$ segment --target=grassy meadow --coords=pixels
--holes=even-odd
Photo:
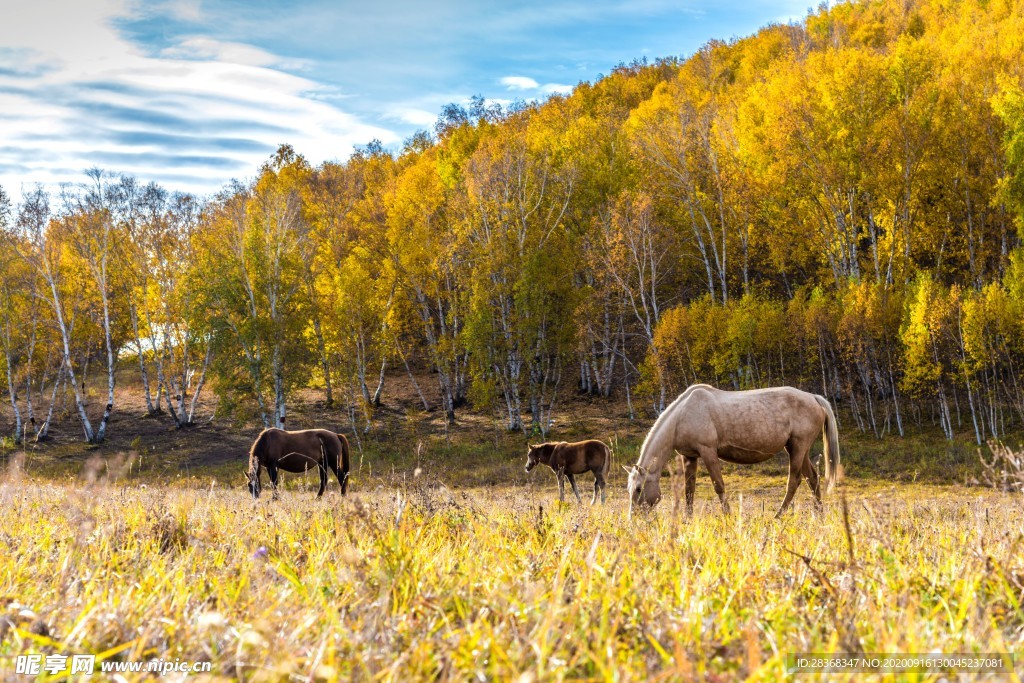
[[[984,488],[849,478],[820,514],[813,511],[806,486],[798,492],[795,512],[775,521],[785,482],[780,466],[726,472],[733,513],[724,515],[702,470],[694,516],[687,518],[669,486],[656,514],[628,517],[621,469],[613,480],[607,506],[559,504],[553,475],[547,471],[520,478],[520,462],[508,460],[494,476],[514,482],[483,487],[439,472],[436,459],[422,456],[387,472],[356,471],[346,499],[332,486],[321,501],[313,500],[313,479],[291,475],[279,499],[250,500],[242,487],[215,482],[147,483],[95,463],[84,479],[54,483],[10,471],[0,489],[0,661],[4,680],[27,680],[12,673],[13,655],[29,652],[90,653],[126,661],[155,658],[212,661],[214,680],[631,680],[764,681],[785,679],[787,653],[1006,652],[1017,655],[1016,674],[987,677],[1019,681],[1024,657],[1024,498]],[[801,680],[864,680],[868,675],[800,675]],[[941,680],[937,675],[900,674],[885,680]]]

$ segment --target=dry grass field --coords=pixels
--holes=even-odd
[[[97,450],[83,445],[71,414],[57,422],[54,439],[22,451],[0,441],[0,681],[32,681],[13,669],[17,654],[92,654],[105,661],[210,661],[213,672],[186,679],[263,681],[554,680],[943,680],[942,675],[787,674],[787,655],[798,653],[1010,653],[1016,655],[1015,674],[960,676],[965,680],[1019,680],[1024,668],[1024,497],[969,484],[978,474],[976,449],[923,434],[897,442],[841,433],[848,479],[817,514],[805,485],[797,494],[795,512],[773,519],[784,493],[786,465],[782,458],[754,467],[726,467],[725,478],[734,513],[724,516],[703,468],[699,477],[695,514],[688,518],[676,501],[678,478],[663,483],[665,498],[654,513],[629,519],[622,464],[634,462],[649,420],[628,421],[624,407],[578,399],[565,409],[552,437],[567,440],[596,436],[613,442],[615,458],[607,506],[558,504],[555,477],[546,467],[525,474],[525,439],[467,411],[450,434],[433,414],[417,414],[409,400],[377,411],[373,432],[354,445],[350,496],[341,498],[335,481],[321,501],[314,500],[315,476],[284,475],[282,496],[252,501],[245,489],[246,450],[259,429],[216,421],[177,431],[163,418],[141,418],[131,383],[124,383],[125,407],[115,414],[109,442]],[[295,410],[293,428],[320,425],[345,429],[344,417],[308,400]],[[592,481],[582,476],[581,491],[586,496]],[[44,672],[37,680],[64,680]]]
[[[764,681],[785,679],[787,653],[999,652],[1016,654],[1016,673],[989,678],[1019,681],[1024,654],[1024,499],[976,487],[878,483],[852,479],[815,514],[806,487],[798,493],[796,510],[779,521],[772,519],[785,485],[780,474],[726,475],[734,513],[723,516],[705,475],[700,478],[695,514],[688,519],[669,492],[655,514],[628,518],[622,476],[613,479],[608,506],[560,505],[551,472],[508,486],[458,488],[429,468],[383,474],[355,473],[348,498],[338,496],[336,483],[321,501],[313,500],[312,481],[293,476],[278,500],[252,501],[238,485],[168,486],[113,479],[98,465],[93,477],[61,485],[9,475],[0,489],[0,667],[4,680],[28,680],[11,672],[14,655],[30,652],[87,653],[122,661],[157,658],[212,661],[214,680],[628,680]],[[799,680],[865,680],[867,675],[799,676]],[[884,680],[943,680],[939,675],[902,674]]]

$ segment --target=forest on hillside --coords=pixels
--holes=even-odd
[[[454,421],[462,409],[494,414],[510,430],[544,433],[566,396],[577,391],[626,401],[631,414],[650,417],[694,381],[735,389],[788,384],[826,395],[858,430],[879,436],[923,428],[969,434],[980,443],[1024,426],[1024,249],[1019,238],[1024,205],[1024,2],[1004,0],[869,0],[819,8],[799,24],[768,26],[749,38],[709,43],[689,58],[623,65],[564,96],[499,108],[481,99],[444,108],[434,129],[416,134],[394,153],[372,141],[346,161],[313,166],[285,144],[247,182],[233,182],[211,199],[189,196],[108,172],[91,171],[86,184],[29,190],[16,204],[0,192],[0,342],[16,438],[45,437],[59,394],[71,395],[87,441],[105,439],[119,366],[136,363],[149,412],[167,412],[179,427],[194,420],[197,396],[214,391],[222,415],[282,427],[295,391],[309,387],[365,424],[382,398],[386,371],[407,371],[424,405]],[[104,387],[101,412],[85,396],[86,378]]]

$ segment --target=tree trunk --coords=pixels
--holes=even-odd
[[[35,423],[34,410],[32,396],[32,385],[33,365],[36,342],[36,336],[38,320],[38,315],[37,304],[34,303],[32,307],[31,328],[26,356],[25,398],[26,408],[26,416],[27,423],[32,430],[35,431]],[[33,285],[33,294],[35,294],[35,288]]]
[[[16,443],[22,443],[23,436],[22,419],[21,413],[17,404],[17,396],[13,374],[12,360],[10,352],[6,350],[5,355],[7,366],[7,379],[10,401],[15,419],[14,439]]]
[[[35,438],[36,442],[47,438],[49,429],[52,419],[59,389],[65,382],[65,367],[62,361],[58,367],[57,374],[54,379],[54,383],[51,394],[51,398],[46,417],[42,425],[36,433]]]
[[[370,394],[366,380],[366,370],[368,362],[366,354],[365,342],[361,333],[356,335],[357,363],[356,369],[357,373],[358,384],[366,406],[372,405],[372,398]]]
[[[429,411],[430,409],[429,403],[422,392],[420,387],[411,370],[406,356],[401,349],[400,345],[396,344],[396,350],[399,356],[402,360],[410,380],[414,387],[421,401],[425,411]]]
[[[140,370],[140,376],[143,386],[145,402],[148,416],[156,414],[160,411],[159,404],[159,394],[155,408],[151,396],[151,389],[141,339],[139,332],[138,315],[137,309],[133,304],[129,304],[129,312],[132,324],[138,359]],[[158,369],[158,389],[161,374]]]
[[[158,383],[157,406],[159,411],[161,396],[166,403],[169,413],[174,421],[177,429],[184,425],[185,406],[184,395],[186,389],[188,370],[188,358],[187,335],[182,340],[180,376],[174,379],[169,378],[164,368],[165,356],[173,365],[174,357],[174,349],[171,340],[165,330],[163,334],[163,352],[159,350],[154,340],[152,344],[154,359],[158,374]],[[173,406],[175,399],[178,403],[177,407]],[[152,325],[150,325],[152,339]]]
[[[206,373],[211,361],[213,348],[212,339],[207,341],[207,348],[201,372],[196,384],[196,388],[192,394],[189,405],[186,424],[193,424],[195,411],[198,400],[205,381]]]
[[[108,398],[96,436],[96,442],[104,442],[107,429],[114,405],[114,395],[116,376],[116,368],[112,340],[108,297],[103,293],[103,305],[105,342],[107,356],[107,378]]]
[[[382,360],[378,384],[372,398],[371,402],[374,407],[379,407],[381,402],[381,395],[383,390],[385,379],[385,373],[387,364],[387,360],[386,358]]]
[[[272,357],[275,399],[274,420],[274,426],[280,429],[285,429],[286,415],[286,407],[283,376],[283,362],[281,356],[280,344],[275,344]]]
[[[50,278],[50,284],[52,295],[51,303],[53,304],[59,330],[61,334],[63,351],[63,365],[72,385],[77,409],[86,441],[90,443],[94,442],[93,428],[86,411],[83,393],[84,385],[80,388],[74,373],[70,347],[70,332],[64,320],[61,298],[56,286],[56,281]]]

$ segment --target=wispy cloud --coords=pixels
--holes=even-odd
[[[292,72],[308,67],[306,60],[285,59],[262,48],[240,43],[193,36],[182,38],[155,54],[146,54],[116,30],[114,21],[130,12],[131,8],[113,0],[99,3],[65,3],[74,16],[76,34],[61,36],[63,22],[52,22],[47,12],[24,5],[28,9],[8,14],[0,29],[0,109],[5,115],[0,131],[0,184],[12,193],[37,182],[49,184],[76,179],[65,174],[72,168],[78,174],[95,165],[149,179],[166,182],[173,173],[177,188],[208,193],[232,176],[249,175],[280,143],[289,142],[316,164],[325,159],[346,157],[354,147],[375,138],[392,145],[401,137],[388,128],[367,123],[327,101],[333,88]],[[198,3],[170,3],[177,14],[198,18]],[[57,34],[53,39],[41,39],[50,28]]]
[[[309,60],[282,58],[258,47],[234,42],[221,41],[206,37],[191,37],[161,51],[161,56],[174,59],[185,59],[201,61],[212,61],[259,67],[265,67],[286,70],[307,70],[310,66]]]
[[[346,157],[352,148],[376,138],[393,147],[418,128],[430,128],[447,102],[466,104],[473,94],[499,105],[513,99],[538,99],[572,90],[569,84],[591,79],[635,58],[686,55],[710,39],[744,35],[776,17],[801,16],[807,4],[797,0],[537,0],[498,5],[460,0],[432,3],[398,0],[387,3],[358,3],[333,0],[261,0],[244,4],[235,0],[50,0],[7,4],[0,22],[0,185],[16,195],[21,186],[77,179],[83,170],[96,164],[169,184],[175,188],[209,193],[232,176],[250,175],[278,144],[288,142],[313,162]]]

